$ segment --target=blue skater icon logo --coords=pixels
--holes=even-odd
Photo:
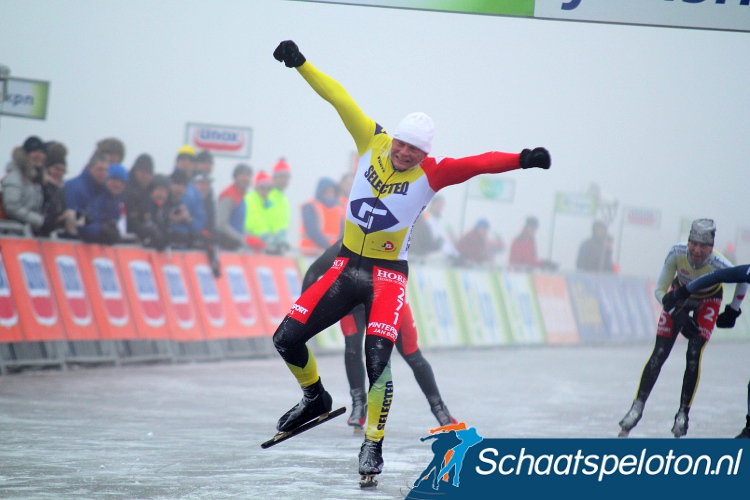
[[[482,441],[483,437],[479,435],[474,427],[467,428],[466,424],[462,422],[430,430],[430,435],[419,439],[423,442],[433,439],[432,448],[434,456],[432,460],[423,471],[415,482],[413,489],[407,498],[423,498],[416,492],[425,492],[436,491],[447,492],[459,487],[460,483],[460,476],[465,456],[469,449]]]

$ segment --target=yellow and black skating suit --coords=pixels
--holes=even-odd
[[[402,172],[393,167],[389,155],[392,140],[381,126],[365,115],[356,103],[339,83],[307,62],[298,68],[299,72],[318,94],[333,105],[355,142],[359,159],[355,179],[347,205],[344,238],[344,246],[352,251],[365,257],[389,260],[406,260],[411,231],[415,221],[437,191],[447,186],[463,182],[477,175],[487,173],[499,173],[520,168],[519,154],[492,152],[464,158],[438,158],[428,157],[418,166]]]

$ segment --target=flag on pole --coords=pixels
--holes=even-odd
[[[596,199],[588,194],[582,193],[556,193],[555,213],[593,217],[596,213],[597,205]]]
[[[627,208],[624,213],[624,223],[630,225],[634,225],[652,227],[658,229],[660,225],[660,210],[656,209],[638,208]]]
[[[502,179],[495,176],[482,175],[474,178],[469,181],[469,196],[476,198],[485,200],[511,203],[514,201],[515,191],[515,181],[511,179]]]

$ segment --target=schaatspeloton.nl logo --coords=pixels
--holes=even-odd
[[[526,498],[558,495],[566,491],[575,492],[577,499],[598,498],[631,498],[627,492],[644,491],[653,488],[667,488],[670,492],[693,496],[698,493],[709,494],[725,488],[742,487],[750,478],[750,467],[747,460],[743,461],[743,452],[748,440],[721,439],[555,439],[495,439],[482,437],[476,429],[462,422],[429,430],[429,435],[420,438],[421,444],[431,443],[432,458],[416,479],[406,498],[413,500],[436,499],[468,499],[497,498],[498,494],[518,493]]]

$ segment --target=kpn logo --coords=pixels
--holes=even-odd
[[[413,488],[405,498],[415,500],[433,498],[460,498],[459,493],[461,474],[463,470],[464,461],[470,449],[483,441],[483,437],[479,435],[475,427],[467,427],[465,423],[461,422],[431,429],[429,435],[421,438],[422,442],[432,441],[431,446],[433,458],[415,482]]]

